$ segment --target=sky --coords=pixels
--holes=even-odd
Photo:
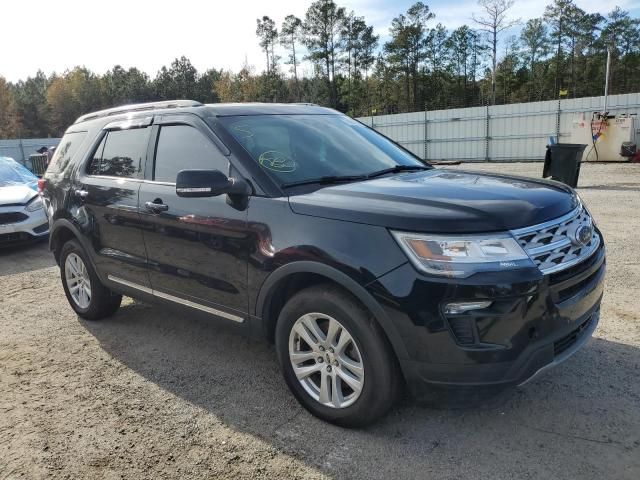
[[[187,56],[200,72],[212,67],[238,71],[246,61],[260,72],[266,66],[255,35],[256,18],[267,15],[274,19],[278,27],[286,15],[293,14],[302,18],[312,0],[173,0],[110,0],[100,3],[89,0],[1,0],[0,5],[0,75],[13,82],[33,76],[39,68],[47,74],[54,72],[60,73],[79,65],[101,74],[118,64],[126,68],[137,67],[153,77],[162,66],[183,55]],[[416,0],[337,0],[338,4],[364,17],[384,42],[392,19],[413,4]],[[448,28],[455,28],[465,23],[472,26],[472,13],[481,13],[476,0],[423,0],[436,15],[433,25],[439,21]],[[605,15],[617,5],[640,18],[640,0],[575,0],[576,4],[587,12],[598,12]],[[511,17],[525,20],[542,15],[547,0],[516,0]]]

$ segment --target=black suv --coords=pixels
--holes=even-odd
[[[95,320],[114,314],[123,295],[178,306],[186,315],[204,315],[235,326],[245,334],[273,341],[286,383],[303,406],[325,420],[347,426],[367,424],[387,411],[404,385],[419,396],[439,386],[517,385],[573,354],[589,339],[598,322],[605,267],[605,243],[576,192],[556,182],[433,168],[376,131],[334,110],[303,104],[200,104],[189,100],[122,107],[85,115],[68,129],[40,185],[50,223],[50,246],[60,267],[63,287],[73,309],[84,319]]]

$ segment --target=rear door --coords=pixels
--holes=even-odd
[[[239,322],[244,320],[247,310],[247,262],[250,239],[247,230],[247,211],[228,204],[226,195],[207,198],[183,198],[176,195],[175,184],[178,171],[185,169],[215,169],[230,175],[230,161],[216,145],[214,133],[197,117],[192,115],[168,115],[154,121],[155,151],[147,170],[147,178],[141,188],[139,198],[141,218],[144,224],[144,237],[149,264],[150,281],[155,295]]]
[[[93,249],[94,260],[102,274],[111,280],[149,287],[149,281],[146,266],[146,255],[138,207],[138,194],[143,177],[151,130],[152,117],[138,121],[134,128],[121,128],[122,124],[114,124],[105,128],[100,135],[89,160],[79,173],[71,200],[78,206],[72,210],[76,222],[90,239]]]

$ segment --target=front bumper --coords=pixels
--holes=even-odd
[[[531,357],[535,361],[530,361],[519,377],[522,381],[517,386],[524,385],[543,372],[562,363],[570,357],[589,341],[599,322],[600,315],[599,304],[597,309],[584,320],[580,321],[577,327],[553,343],[553,348],[547,344],[534,353]]]
[[[11,220],[10,223],[0,223],[0,247],[12,245],[36,240],[47,236],[49,232],[49,224],[44,209],[37,210],[33,212],[28,212],[22,208],[0,206],[0,214],[9,214],[6,216],[18,221]]]
[[[404,265],[376,280],[368,287],[392,320],[404,344],[406,354],[399,359],[408,387],[417,395],[434,386],[465,386],[520,385],[541,372],[564,361],[586,343],[597,326],[604,285],[606,262],[603,242],[597,251],[578,265],[551,275],[543,275],[536,269],[478,275],[462,280],[436,280],[422,276],[409,265]],[[444,304],[454,301],[470,301],[492,300],[490,308],[457,315],[444,314]]]

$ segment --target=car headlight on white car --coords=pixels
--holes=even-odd
[[[42,199],[40,195],[36,195],[32,200],[31,199],[25,208],[26,212],[34,212],[38,210],[43,209],[44,205]]]
[[[429,274],[449,277],[464,278],[479,272],[501,271],[536,266],[514,238],[509,233],[478,235],[474,234],[457,236],[444,236],[393,231],[391,233],[417,269]]]

